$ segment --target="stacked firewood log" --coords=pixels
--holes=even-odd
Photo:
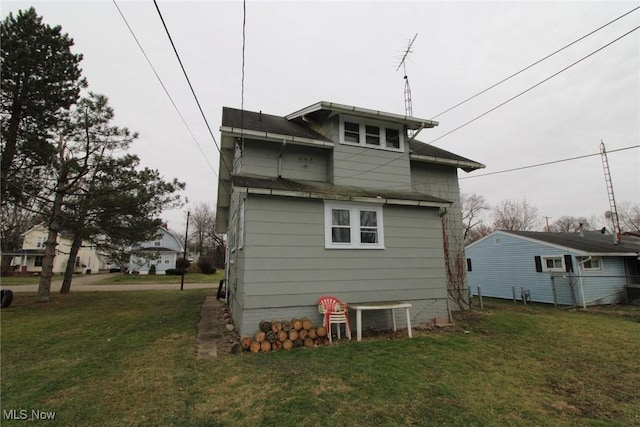
[[[297,347],[313,347],[321,345],[328,345],[329,341],[326,328],[322,326],[314,326],[310,320],[306,318],[295,318],[291,320],[274,320],[270,321],[264,320],[260,321],[258,325],[258,329],[252,337],[248,336],[242,337],[240,343],[244,351],[249,351],[253,353],[275,351],[282,350],[290,350]]]

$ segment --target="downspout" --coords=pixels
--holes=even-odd
[[[285,149],[287,143],[286,140],[283,140],[282,143],[278,158],[277,169],[278,178],[282,178],[283,160],[283,153]]]

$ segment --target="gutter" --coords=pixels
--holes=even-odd
[[[271,140],[291,142],[296,144],[327,148],[334,148],[334,142],[316,140],[308,138],[288,135],[274,133],[263,131],[248,130],[244,129],[225,126],[221,126],[220,131],[238,137],[242,136],[247,137],[247,136]]]
[[[485,165],[480,163],[470,161],[466,161],[450,159],[439,157],[422,155],[410,153],[410,159],[432,163],[444,164],[458,167],[463,169],[467,168],[474,169],[480,169],[485,168]]]
[[[356,196],[345,195],[315,192],[298,191],[290,190],[281,190],[255,187],[235,186],[233,188],[240,193],[266,195],[289,197],[326,200],[348,201],[366,203],[373,203],[383,205],[393,205],[442,208],[451,206],[452,202],[440,202],[417,200],[398,199],[378,197]]]

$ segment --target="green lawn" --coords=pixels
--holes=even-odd
[[[214,360],[195,360],[195,329],[202,300],[211,290],[80,293],[57,297],[49,304],[36,303],[33,295],[18,294],[11,307],[2,311],[1,409],[56,411],[55,424],[93,426],[152,425],[296,426],[413,425],[617,426],[640,425],[640,309],[636,307],[585,312],[537,306],[515,306],[493,302],[486,311],[472,310],[457,316],[457,327],[447,330],[416,330],[412,340],[401,334],[370,338],[360,343],[343,341],[333,346],[224,357]],[[2,420],[1,425],[24,425],[24,421]]]

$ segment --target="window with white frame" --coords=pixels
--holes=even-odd
[[[398,151],[403,151],[403,145],[404,139],[402,129],[400,125],[347,117],[341,119],[340,123],[341,143],[349,145],[360,145],[387,150]]]
[[[586,270],[594,271],[599,270],[597,271],[602,270],[602,261],[600,257],[581,257],[578,262],[578,264],[582,266],[583,270],[588,271]]]
[[[324,211],[325,217],[325,249],[384,249],[384,242],[383,211],[382,206],[375,205],[325,201]]]
[[[36,248],[44,248],[46,243],[46,237],[42,236],[38,236],[36,239]]]
[[[560,272],[565,271],[564,260],[562,256],[554,256],[552,257],[542,257],[542,263],[543,271],[548,272]]]

